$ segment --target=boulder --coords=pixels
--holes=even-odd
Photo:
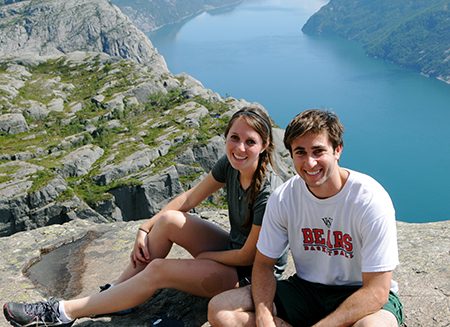
[[[10,114],[6,114],[0,115],[0,133],[3,132],[3,133],[12,134],[16,134],[28,131],[28,125],[23,115],[18,113],[12,113]]]
[[[183,82],[186,87],[185,93],[187,97],[192,98],[198,96],[199,96],[206,99],[213,100],[220,100],[221,98],[219,94],[209,89],[206,89],[201,82],[189,75],[184,73],[180,74],[176,76],[184,81]]]
[[[24,110],[24,114],[25,113],[35,120],[40,120],[45,119],[48,115],[50,111],[48,109],[45,105],[39,102],[31,100],[29,100],[23,104],[27,106],[28,107]]]
[[[149,166],[154,160],[160,156],[158,149],[151,148],[147,148],[137,151],[133,153],[117,164],[111,164],[106,166],[101,169],[101,173],[95,177],[96,182],[100,185],[106,185],[110,183],[114,180],[119,179],[125,176],[138,171],[144,168]]]
[[[122,214],[123,220],[135,220],[153,216],[156,213],[172,198],[181,193],[183,189],[179,180],[179,176],[175,168],[171,166],[159,174],[148,176],[142,179],[142,185],[126,186],[116,188],[109,191],[115,197],[115,203],[120,209]]]
[[[64,111],[64,100],[61,98],[54,98],[56,99],[51,100],[48,105],[48,110],[51,111],[60,112]]]
[[[211,138],[206,145],[202,145],[194,146],[192,150],[195,160],[205,171],[210,171],[219,158],[225,155],[224,146],[224,138],[220,136],[216,136]]]
[[[82,176],[88,173],[95,162],[97,160],[103,155],[104,151],[103,149],[97,146],[93,145],[87,145],[77,149],[65,156],[62,160],[63,165],[59,173],[64,177],[75,177]]]
[[[68,190],[68,184],[61,176],[57,174],[42,186],[36,190],[32,190],[34,173],[43,169],[41,167],[25,163],[19,161],[20,169],[13,175],[15,178],[0,185],[0,236],[10,235],[17,232],[55,224],[59,224],[67,222],[74,219],[87,219],[99,223],[107,223],[109,220],[91,208],[83,201],[75,196],[66,200],[61,196]],[[120,219],[117,210],[112,209],[110,219]],[[3,167],[13,164],[7,163],[0,166]]]
[[[209,113],[208,109],[202,106],[195,102],[188,102],[188,103],[175,107],[172,111],[183,111],[183,115],[176,121],[183,124],[189,128],[193,128],[196,129],[200,128],[200,120],[204,117],[208,115]]]

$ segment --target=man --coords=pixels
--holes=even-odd
[[[257,250],[252,276],[252,285],[220,294],[210,301],[208,319],[213,326],[331,326],[397,326],[403,323],[402,305],[396,294],[398,287],[392,279],[392,272],[398,264],[398,256],[395,213],[391,199],[382,186],[369,176],[339,166],[339,160],[343,150],[343,127],[336,115],[326,110],[307,110],[296,116],[285,130],[284,143],[291,155],[297,174],[277,189],[269,198],[257,246]],[[286,280],[276,282],[273,276],[273,266],[279,256],[289,245],[297,273]]]

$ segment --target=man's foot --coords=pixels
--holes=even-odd
[[[59,301],[53,298],[51,300],[34,303],[21,303],[9,302],[4,304],[3,308],[3,312],[6,319],[11,325],[16,327],[23,326],[71,326],[74,322],[74,320],[69,322],[62,322],[60,318],[59,308]]]

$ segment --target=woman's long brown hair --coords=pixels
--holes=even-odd
[[[251,184],[247,193],[247,199],[248,207],[245,219],[242,226],[247,227],[251,225],[253,220],[253,207],[257,197],[265,181],[269,165],[272,165],[272,156],[274,148],[271,119],[261,108],[248,106],[241,109],[235,113],[234,113],[229,122],[225,131],[225,139],[227,136],[229,131],[235,120],[242,117],[246,122],[250,126],[261,136],[263,143],[266,148],[259,156],[257,169],[253,175]]]

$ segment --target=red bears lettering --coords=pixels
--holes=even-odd
[[[313,242],[312,230],[308,228],[304,228],[303,230],[302,228],[303,238],[303,243],[306,244],[312,244]]]
[[[352,237],[348,234],[344,234],[343,238],[344,246],[346,251],[351,252],[353,249],[352,241]]]
[[[350,257],[354,256],[350,253],[353,249],[352,238],[349,234],[342,233],[341,231],[333,231],[327,230],[326,239],[324,238],[325,232],[323,229],[315,228],[314,229],[308,228],[302,228],[304,250],[321,250],[330,254],[332,253],[335,255],[339,254],[347,256],[344,252],[349,253]],[[345,250],[341,254],[339,250],[340,250]],[[316,245],[316,248],[311,247]]]
[[[324,235],[324,230],[322,229],[313,229],[314,243],[317,244],[325,244],[325,240],[322,237],[323,233]]]

